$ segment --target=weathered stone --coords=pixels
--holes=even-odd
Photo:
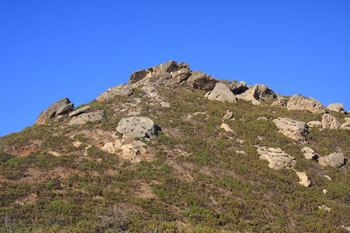
[[[279,106],[283,107],[287,106],[288,100],[288,99],[281,95],[277,94],[276,95],[277,100],[272,103],[271,106]]]
[[[224,123],[221,123],[223,124],[219,127],[225,130],[226,132],[230,132],[234,133],[234,132],[228,124]]]
[[[298,94],[296,94],[288,101],[287,105],[287,109],[290,110],[307,110],[315,114],[324,113],[326,112],[326,108],[320,102],[315,99],[311,97],[308,98]]]
[[[97,121],[102,120],[105,115],[103,110],[97,110],[97,111],[86,113],[81,114],[76,116],[72,118],[68,124],[69,125],[82,125],[88,122],[93,122]]]
[[[318,161],[321,166],[328,166],[328,165],[335,168],[338,168],[345,164],[345,158],[342,152],[336,152],[324,157],[320,157]]]
[[[208,92],[205,96],[206,97],[210,100],[215,100],[223,102],[228,102],[233,103],[237,100],[235,96],[227,86],[228,85],[226,85],[222,83],[217,83],[212,91]]]
[[[138,162],[142,160],[148,160],[146,155],[146,157],[145,158],[146,150],[146,144],[142,142],[137,140],[133,141],[128,141],[121,139],[122,140],[118,139],[113,142],[108,142],[100,149],[102,150],[112,154],[116,154],[120,157],[134,163]]]
[[[150,98],[158,97],[159,95],[158,90],[153,86],[144,86],[141,88],[142,92],[142,96],[143,96],[152,97]]]
[[[67,114],[72,111],[73,111],[74,107],[74,106],[68,98],[64,98],[64,99],[58,101],[51,105],[50,107],[40,114],[36,121],[36,124],[42,125],[40,124],[46,124],[48,121],[49,120],[54,118],[59,115],[62,115]]]
[[[322,122],[320,121],[311,121],[307,123],[307,125],[309,128],[322,127]]]
[[[304,147],[300,150],[303,152],[304,156],[304,158],[308,160],[312,160],[317,159],[318,156],[317,155],[314,150],[309,147]]]
[[[238,83],[237,81],[233,81],[230,87],[231,91],[236,95],[237,95],[241,94],[247,90],[248,90],[248,88],[245,82],[243,81],[242,81]]]
[[[187,85],[193,88],[198,89],[209,91],[213,90],[218,80],[217,80],[209,75],[198,71],[193,71],[191,76],[189,77],[187,81]]]
[[[335,103],[331,104],[327,106],[327,110],[331,111],[340,112],[344,112],[344,108],[343,104],[339,103]]]
[[[147,76],[150,72],[147,70],[141,70],[137,71],[133,73],[132,74],[129,80],[129,82],[130,84],[135,83],[147,77]]]
[[[226,113],[223,118],[224,120],[228,120],[232,119],[234,115],[231,111],[227,110]]]
[[[331,115],[329,114],[324,114],[322,118],[322,128],[327,129],[337,129],[341,127],[341,125],[337,119]]]
[[[296,170],[296,175],[298,176],[300,181],[298,183],[306,187],[310,187],[311,186],[311,182],[305,172],[297,172]]]
[[[305,122],[293,120],[288,118],[283,118],[279,117],[279,118],[273,120],[273,121],[281,133],[288,137],[297,141],[305,141],[305,138],[308,132],[308,130],[307,126]]]
[[[256,84],[241,94],[235,96],[239,99],[250,101],[255,105],[261,105],[261,102],[259,101],[264,101],[275,98],[275,95],[272,89],[271,89],[267,86],[263,84]]]
[[[112,99],[116,96],[130,96],[133,94],[133,90],[130,86],[126,84],[122,84],[122,85],[115,86],[109,89],[108,90],[97,97],[96,100],[100,102],[114,100]]]
[[[344,123],[339,127],[342,129],[346,129],[350,130],[350,118],[345,118],[345,123]]]
[[[75,110],[69,114],[69,117],[73,117],[81,114],[86,112],[86,111],[90,110],[91,107],[89,106],[85,106],[80,108],[76,110]]]
[[[130,139],[137,138],[141,138],[150,137],[153,135],[157,134],[158,127],[157,127],[151,119],[144,117],[131,117],[127,118],[122,118],[118,125],[117,130],[119,133],[123,134],[123,136]]]
[[[285,168],[292,168],[294,167],[296,162],[294,157],[291,156],[283,151],[283,150],[279,148],[257,147],[257,152],[260,156],[259,158],[263,160],[267,160],[269,163],[269,167],[273,169],[277,170]]]

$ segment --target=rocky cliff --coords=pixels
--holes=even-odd
[[[262,83],[250,86],[243,82],[220,80],[199,71],[192,71],[187,63],[170,62],[132,73],[128,83],[110,88],[90,103],[75,108],[68,98],[56,102],[39,115],[36,124],[18,133],[8,135],[0,139],[0,224],[5,232],[169,232],[347,232],[350,228],[350,169],[347,163],[350,152],[350,117],[341,104],[337,103],[325,106],[315,99],[297,94],[291,97],[278,94]]]

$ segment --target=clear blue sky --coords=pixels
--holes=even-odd
[[[0,135],[21,130],[35,123],[36,117],[52,103],[64,97],[69,97],[76,106],[93,100],[96,96],[112,86],[127,82],[132,72],[172,60],[186,62],[195,70],[203,71],[219,79],[235,80],[245,80],[248,84],[265,83],[279,94],[290,95],[297,93],[316,98],[326,105],[333,102],[342,102],[350,111],[350,0],[234,0],[198,1],[112,0],[93,1],[89,0],[0,0],[0,102],[1,106],[0,123]]]

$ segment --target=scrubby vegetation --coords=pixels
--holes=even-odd
[[[170,108],[164,108],[158,105],[150,105],[148,97],[142,97],[139,90],[130,97],[117,97],[112,101],[100,103],[95,101],[90,104],[92,110],[105,110],[106,116],[102,121],[86,124],[81,127],[68,127],[62,122],[55,122],[50,125],[29,127],[21,132],[5,136],[1,139],[0,166],[0,230],[4,232],[346,232],[341,226],[350,223],[350,170],[348,164],[339,169],[319,166],[316,161],[305,160],[301,152],[302,145],[280,134],[271,120],[281,116],[303,121],[320,120],[321,116],[302,111],[288,111],[283,107],[257,106],[245,101],[230,104],[207,100],[201,90],[171,89],[160,89],[161,94],[170,104]],[[140,99],[141,115],[151,117],[162,129],[158,136],[144,143],[156,151],[154,160],[133,163],[101,150],[101,142],[92,140],[95,133],[87,134],[93,130],[114,131],[125,113],[119,111],[122,104],[131,103],[135,98]],[[306,141],[322,157],[341,148],[346,156],[350,156],[350,130],[325,130],[311,129]],[[307,173],[314,184],[308,188],[298,185],[298,178],[292,170],[274,170],[269,168],[266,161],[259,160],[255,145],[280,148],[297,159],[296,169]],[[37,148],[25,156],[21,156],[21,149],[35,144]],[[220,126],[225,121],[235,132],[225,132]],[[234,113],[233,120],[222,120],[227,110]],[[330,207],[330,212],[318,208],[322,205]],[[328,175],[332,180],[325,179],[323,175]],[[341,122],[343,115],[336,115]],[[193,115],[196,111],[203,114]],[[325,196],[323,189],[328,191]]]

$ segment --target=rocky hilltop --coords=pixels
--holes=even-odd
[[[88,104],[76,107],[68,98],[60,99],[39,115],[36,124],[18,133],[8,135],[0,139],[0,179],[1,195],[0,224],[6,232],[204,232],[350,232],[350,169],[347,163],[350,152],[350,117],[342,104],[336,103],[325,106],[315,99],[297,94],[291,97],[278,94],[264,84],[249,86],[244,82],[220,80],[199,71],[192,71],[188,64],[171,61],[164,64],[134,72],[127,83],[110,88]]]

